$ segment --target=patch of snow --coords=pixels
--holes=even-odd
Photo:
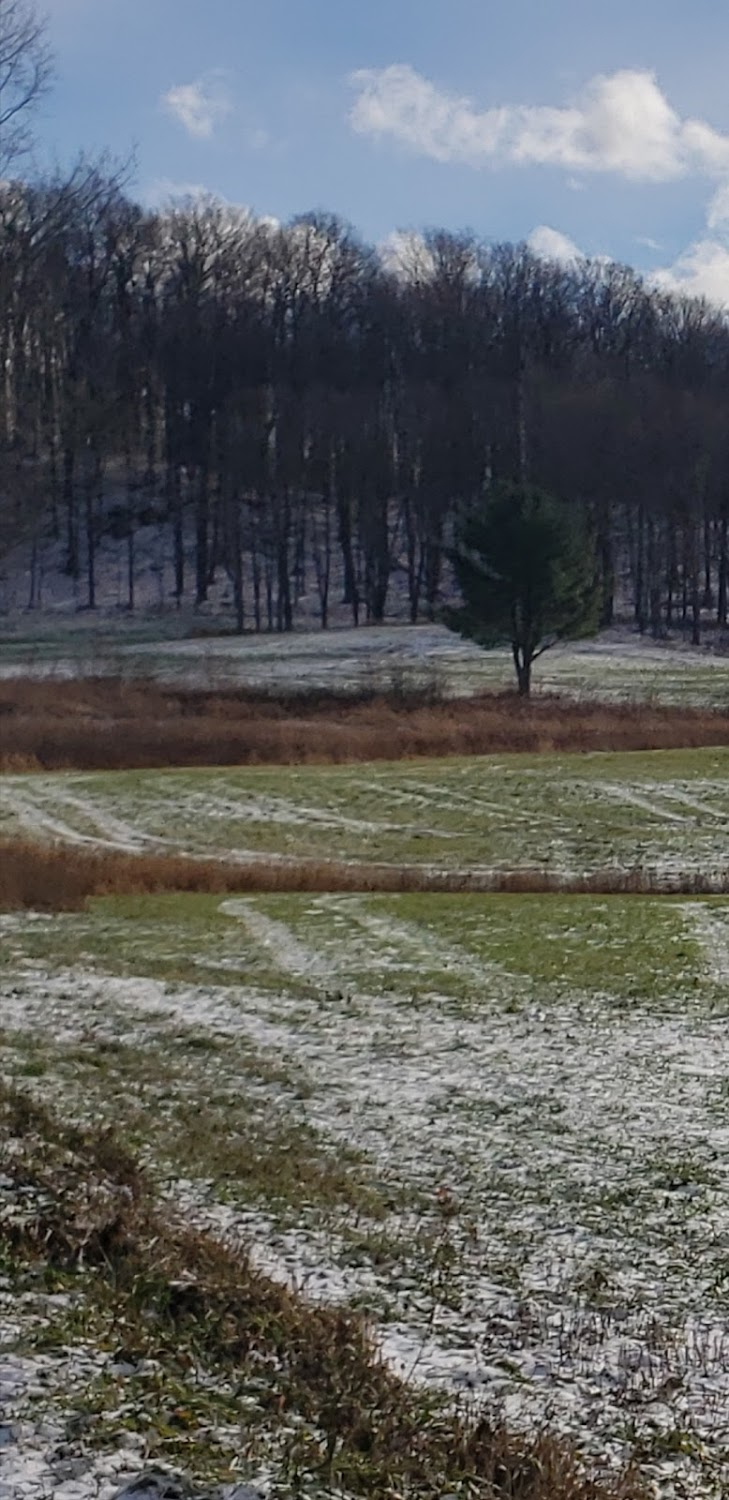
[[[200,1027],[249,1042],[304,1073],[307,1085],[295,1108],[332,1152],[344,1144],[362,1152],[376,1181],[411,1194],[419,1207],[380,1226],[393,1245],[390,1263],[382,1265],[363,1248],[357,1265],[347,1263],[347,1234],[308,1221],[281,1230],[273,1215],[178,1187],[179,1198],[222,1234],[252,1241],[255,1263],[315,1298],[371,1303],[383,1354],[413,1378],[475,1392],[520,1424],[548,1420],[598,1455],[624,1456],[626,1410],[640,1436],[677,1422],[718,1455],[729,1446],[729,1365],[726,1328],[726,1245],[729,1232],[729,1133],[725,990],[729,971],[729,905],[698,901],[681,903],[687,936],[699,936],[707,956],[707,993],[639,1003],[612,992],[608,973],[603,994],[535,997],[497,967],[467,958],[437,932],[421,934],[422,967],[432,973],[461,965],[469,993],[460,1011],[435,989],[414,1002],[409,993],[417,949],[412,926],[397,915],[370,911],[364,898],[319,897],[307,903],[304,927],[268,916],[264,902],[225,900],[220,907],[241,925],[241,968],[252,939],[281,971],[281,987],[163,985],[148,979],[18,969],[0,980],[2,1024],[66,1038],[105,1033],[144,1045],[144,1018],[164,1027]],[[678,1456],[655,1469],[661,1495],[721,1495],[725,1474]],[[373,956],[366,991],[351,985],[352,959]]]

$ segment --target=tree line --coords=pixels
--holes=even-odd
[[[660,633],[682,623],[697,641],[709,619],[726,626],[729,577],[729,433],[724,415],[729,391],[729,322],[708,304],[656,290],[628,267],[594,260],[561,265],[538,258],[528,248],[437,230],[399,240],[397,254],[370,247],[334,215],[312,212],[282,225],[212,199],[179,201],[153,213],[138,206],[112,164],[82,159],[63,177],[12,176],[0,185],[0,546],[24,540],[32,557],[49,536],[88,608],[98,604],[98,549],[109,535],[125,548],[126,602],[134,608],[140,531],[151,524],[165,529],[173,562],[174,600],[204,604],[215,579],[228,578],[237,628],[290,630],[303,594],[314,595],[322,627],[343,597],[353,623],[385,619],[397,575],[412,621],[435,618],[452,587],[453,530],[500,485],[531,485],[561,498],[596,542],[603,624],[627,608],[639,628]]]

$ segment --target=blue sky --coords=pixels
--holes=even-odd
[[[178,190],[204,188],[282,220],[310,208],[328,208],[348,219],[370,240],[382,241],[396,229],[440,225],[498,239],[529,239],[546,253],[605,255],[634,264],[665,282],[729,302],[729,6],[702,0],[612,0],[610,7],[583,0],[264,0],[46,0],[59,77],[42,113],[41,137],[46,157],[67,161],[80,147],[137,153],[136,194],[151,204]]]

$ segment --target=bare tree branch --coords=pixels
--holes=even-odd
[[[32,142],[30,119],[35,107],[50,87],[53,74],[52,54],[47,39],[47,21],[37,10],[32,0],[0,0],[0,171],[4,172],[29,152]]]

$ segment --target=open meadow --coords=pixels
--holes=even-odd
[[[729,810],[729,748],[636,753],[470,757],[347,765],[5,775],[0,780],[0,837],[61,841],[68,846],[132,853],[182,854],[245,861],[339,860],[475,873],[497,870],[544,869],[566,879],[601,869],[648,870],[658,878],[724,871]]]
[[[275,634],[219,635],[217,622],[185,612],[153,616],[97,615],[22,616],[5,631],[0,646],[0,678],[33,677],[65,679],[101,674],[207,689],[249,687],[281,692],[388,690],[409,685],[459,698],[482,690],[499,691],[513,685],[513,665],[508,650],[485,651],[439,626],[393,624]],[[715,651],[698,652],[676,640],[666,642],[638,639],[630,632],[615,629],[592,641],[559,644],[534,663],[534,692],[610,702],[656,702],[726,710],[729,706],[729,656]]]
[[[729,1484],[729,1050],[729,899],[695,894],[697,881],[726,878],[729,749],[720,746],[655,751],[521,754],[327,764],[4,774],[0,779],[0,840],[93,853],[102,863],[161,855],[267,869],[308,861],[319,869],[404,870],[412,888],[396,893],[329,888],[261,895],[248,888],[97,895],[74,910],[7,910],[0,918],[0,1144],[0,1374],[15,1434],[4,1451],[3,1479],[69,1500],[106,1499],[123,1477],[155,1462],[209,1484],[257,1484],[265,1496],[460,1496],[486,1500],[719,1499]],[[417,888],[421,874],[470,876],[543,870],[565,889],[531,894],[430,894]],[[598,871],[639,872],[676,894],[571,895],[569,884]],[[138,1191],[136,1172],[176,1230],[145,1220],[132,1242],[124,1216]],[[238,1269],[199,1269],[213,1242],[228,1248]],[[244,1285],[247,1336],[232,1334]]]

